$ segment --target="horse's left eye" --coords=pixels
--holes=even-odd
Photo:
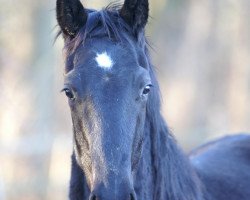
[[[65,92],[65,94],[70,100],[74,100],[75,98],[75,97],[72,91],[66,88],[61,91]]]
[[[143,95],[145,95],[149,94],[149,93],[151,90],[152,85],[150,84],[146,86],[143,91]]]

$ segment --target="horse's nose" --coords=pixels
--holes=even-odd
[[[116,194],[112,192],[111,193],[106,191],[103,191],[97,190],[93,192],[92,192],[90,196],[89,200],[137,200],[136,195],[134,191],[131,191],[126,194],[127,193],[118,193]]]

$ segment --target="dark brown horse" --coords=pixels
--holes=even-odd
[[[85,9],[79,0],[57,0],[57,19],[65,42],[66,58],[64,90],[68,98],[73,124],[73,130],[74,152],[72,156],[72,170],[70,186],[70,200],[77,200],[206,200],[210,199],[225,200],[250,200],[250,138],[247,134],[228,137],[207,144],[192,152],[189,157],[184,154],[169,131],[160,113],[159,88],[148,53],[148,46],[144,36],[144,28],[147,22],[149,9],[147,0],[126,0],[123,6],[111,6],[100,11]]]

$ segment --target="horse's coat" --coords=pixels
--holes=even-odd
[[[177,144],[160,113],[160,103],[159,88],[148,52],[148,46],[144,34],[144,30],[148,17],[148,0],[126,0],[122,7],[111,7],[98,11],[85,9],[79,0],[57,0],[57,19],[65,40],[66,58],[64,90],[69,99],[73,126],[73,132],[74,152],[72,156],[72,166],[70,186],[70,200],[248,200],[250,196],[250,135],[240,135],[227,137],[207,144],[193,151],[188,158]]]

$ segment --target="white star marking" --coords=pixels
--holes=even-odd
[[[100,54],[97,54],[96,58],[95,59],[99,67],[103,68],[104,69],[110,69],[112,68],[114,63],[113,62],[111,58],[107,53],[108,52],[104,52]]]

